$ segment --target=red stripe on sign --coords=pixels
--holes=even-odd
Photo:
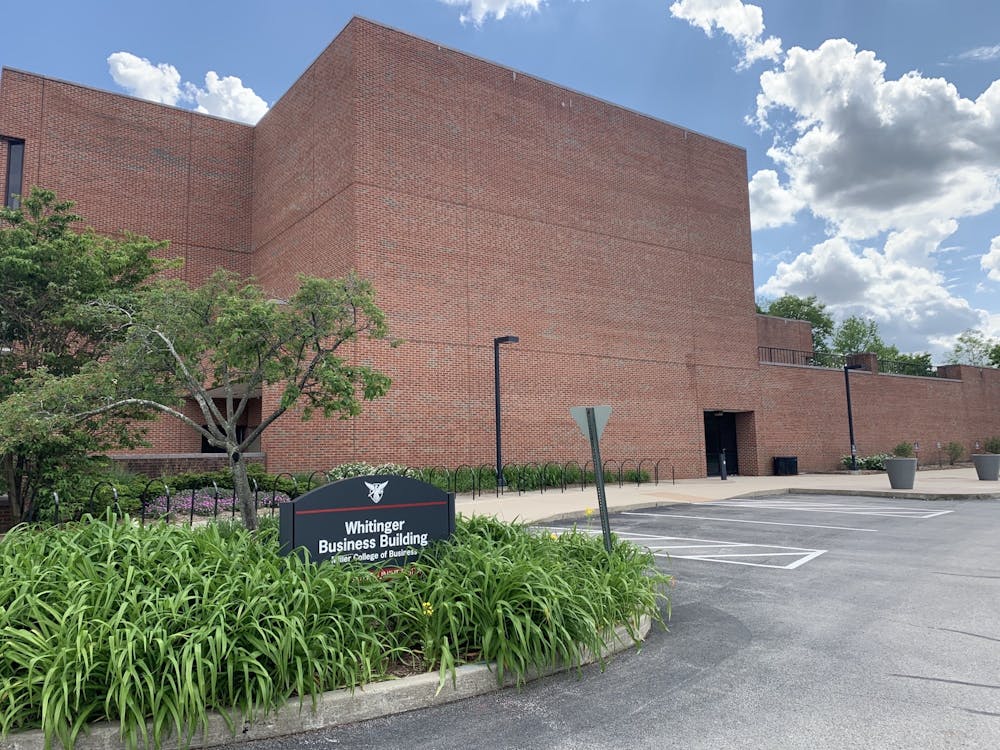
[[[447,505],[448,501],[434,501],[428,502],[398,504],[382,506],[378,505],[350,507],[346,508],[330,509],[300,510],[295,510],[295,515],[334,513],[353,511],[376,510],[384,510],[402,508],[429,507]]]

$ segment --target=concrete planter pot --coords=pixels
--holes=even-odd
[[[917,458],[908,458],[892,457],[885,459],[885,465],[890,483],[891,489],[912,489],[914,485],[917,463]]]
[[[1000,476],[1000,454],[973,454],[972,458],[979,480],[990,481],[997,481]]]

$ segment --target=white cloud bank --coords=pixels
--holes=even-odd
[[[759,170],[749,182],[749,192],[751,212],[751,225],[753,230],[782,226],[793,222],[796,214],[807,204],[792,191],[780,186],[778,173],[773,170]]]
[[[481,26],[484,20],[491,15],[498,20],[502,20],[510,11],[518,12],[525,16],[538,11],[540,4],[545,0],[438,0],[447,5],[461,7],[467,9],[460,14],[461,24],[471,22],[477,26]]]
[[[829,222],[834,233],[860,240],[880,232],[924,225],[929,221],[978,215],[1000,205],[1000,81],[995,82],[975,100],[961,97],[954,85],[942,78],[927,78],[913,71],[896,80],[885,80],[885,63],[844,39],[826,40],[817,50],[790,49],[781,67],[761,75],[755,121],[762,129],[772,128],[777,136],[768,154],[788,174],[787,190],[807,204],[815,215]]]
[[[196,111],[254,125],[268,110],[268,104],[250,88],[244,86],[239,78],[233,76],[219,77],[215,71],[209,71],[205,77],[205,89],[190,82],[182,83],[180,74],[174,66],[164,63],[156,64],[123,50],[110,55],[107,60],[113,80],[130,94],[151,101],[171,105],[187,102],[196,104]]]
[[[181,76],[174,66],[163,63],[155,65],[148,60],[120,50],[110,55],[107,59],[111,76],[116,83],[131,94],[150,101],[171,105],[176,105],[181,98]]]
[[[885,340],[898,346],[904,351],[935,350],[939,353],[950,346],[952,338],[964,329],[982,327],[985,313],[973,308],[966,300],[951,293],[948,280],[934,266],[933,258],[944,240],[957,230],[957,221],[934,221],[922,230],[912,229],[890,232],[881,248],[866,247],[856,250],[854,244],[842,237],[835,237],[821,243],[787,263],[779,263],[775,274],[758,288],[758,293],[772,298],[788,293],[800,296],[817,295],[837,318],[859,315],[875,319]]]
[[[997,236],[992,239],[989,251],[981,257],[981,268],[987,272],[988,278],[994,281],[1000,282],[1000,236]]]
[[[761,74],[755,122],[762,129],[776,133],[769,155],[788,177],[783,186],[776,171],[762,170],[750,182],[755,229],[791,223],[795,210],[803,206],[827,223],[831,238],[779,267],[758,290],[765,295],[815,294],[839,316],[858,314],[875,318],[886,339],[906,350],[935,349],[940,353],[962,329],[988,326],[988,315],[952,292],[953,282],[936,269],[943,241],[957,230],[959,219],[984,213],[1000,206],[1000,81],[994,82],[976,99],[963,98],[949,81],[911,72],[894,81],[885,79],[885,64],[869,51],[861,51],[845,39],[826,40],[817,50],[791,49],[780,67]],[[1000,241],[980,260],[990,279],[1000,282]],[[864,241],[886,235],[882,248],[864,246]]]
[[[777,61],[781,55],[782,45],[781,39],[773,36],[763,39],[764,28],[763,13],[759,6],[743,3],[739,0],[678,0],[669,7],[670,14],[701,29],[711,38],[716,29],[730,37],[741,48],[742,56],[736,68],[745,69],[762,60]]]
[[[678,0],[669,7],[672,15],[702,29],[709,37],[718,29],[733,39],[745,52],[738,68],[744,69],[760,59],[780,63],[761,75],[755,115],[748,122],[775,136],[768,154],[778,168],[758,170],[749,183],[752,225],[755,230],[790,225],[804,208],[826,223],[829,238],[789,262],[779,263],[774,274],[756,290],[766,296],[816,294],[838,318],[856,314],[875,318],[885,338],[906,350],[936,349],[940,354],[960,331],[972,327],[992,328],[992,317],[951,292],[954,284],[936,268],[943,241],[957,230],[960,219],[985,213],[1000,205],[1000,81],[996,81],[975,99],[964,98],[949,81],[912,71],[896,80],[885,79],[886,63],[844,39],[828,39],[813,51],[794,47],[782,56],[780,38],[765,38],[762,9],[734,0]],[[1000,281],[1000,236],[980,261],[990,280]],[[982,61],[1000,57],[1000,48],[984,47],[963,53],[962,59]]]

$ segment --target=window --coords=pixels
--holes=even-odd
[[[19,139],[11,139],[0,136],[0,141],[7,140],[7,169],[4,193],[4,206],[11,208],[19,208],[18,196],[22,194],[24,150],[24,141]]]

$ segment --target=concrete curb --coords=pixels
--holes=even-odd
[[[904,500],[908,499],[926,501],[992,500],[998,498],[998,493],[960,493],[922,492],[911,490],[865,490],[806,488],[783,488],[775,490],[764,490],[741,493],[739,497],[756,498],[793,494],[890,498]]]
[[[616,503],[608,508],[610,514],[631,510],[650,509],[680,505],[695,505],[744,498],[759,498],[774,497],[794,494],[800,495],[864,497],[888,498],[900,500],[940,501],[991,500],[1000,499],[1000,492],[984,493],[960,493],[857,489],[798,488],[789,487],[757,490],[747,490],[722,498],[696,498],[644,499],[626,503]],[[547,515],[531,521],[520,519],[515,520],[530,526],[543,526],[565,521],[574,521],[578,524],[583,511],[575,510]]]
[[[236,735],[231,732],[221,714],[213,712],[209,714],[207,729],[194,735],[189,746],[170,739],[162,745],[162,749],[204,748],[284,736],[306,731],[332,727],[443,704],[493,692],[516,685],[514,678],[507,678],[499,684],[492,664],[476,664],[457,667],[454,681],[448,679],[440,690],[438,673],[427,673],[395,680],[376,682],[354,690],[341,689],[320,694],[314,709],[310,700],[293,700],[273,713],[250,722],[233,716]],[[119,736],[119,723],[103,722],[89,726],[89,733],[79,736],[74,750],[122,750],[126,747]],[[581,666],[630,648],[645,639],[651,627],[650,617],[643,616],[636,630],[637,640],[633,640],[625,626],[618,626],[608,639],[600,658],[585,650]],[[11,735],[0,741],[0,750],[41,750],[45,747],[44,736],[39,729]],[[529,681],[571,669],[574,665],[559,665],[533,671],[525,678]]]

